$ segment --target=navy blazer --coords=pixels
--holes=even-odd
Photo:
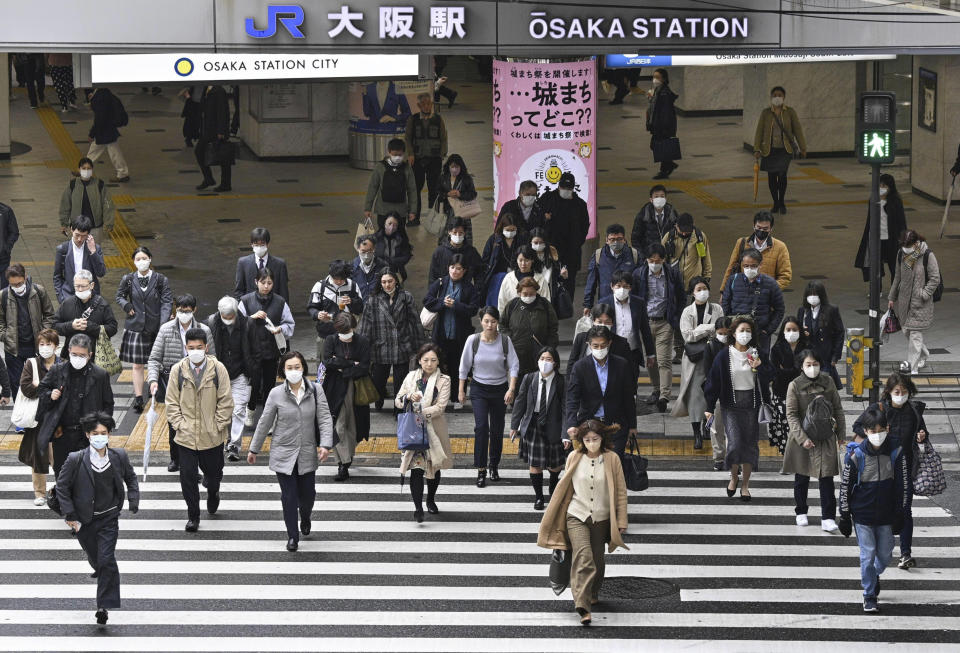
[[[594,359],[592,355],[578,361],[569,375],[566,391],[566,405],[564,429],[575,427],[587,420],[593,419],[602,403],[604,411],[605,421],[609,423],[619,423],[622,429],[636,429],[637,421],[634,394],[636,386],[636,378],[631,379],[633,366],[624,358],[609,354],[607,364],[609,368],[605,395],[601,390],[595,367]]]
[[[646,356],[656,356],[656,350],[655,345],[650,328],[645,303],[636,296],[631,294],[629,298],[633,327],[634,332],[639,335],[640,343],[640,352],[646,354]],[[617,301],[611,294],[599,299],[599,303],[608,304],[613,307]],[[614,326],[612,330],[616,335],[616,319],[614,313]]]
[[[61,303],[74,294],[73,280],[76,273],[72,251],[72,239],[57,246],[55,254],[53,279],[55,292],[59,302]],[[83,248],[83,269],[89,270],[94,275],[94,294],[100,294],[100,286],[99,279],[107,273],[102,250],[98,243],[95,253],[91,254],[85,242]]]
[[[525,375],[522,380],[516,398],[511,416],[511,429],[517,430],[522,435],[526,433],[530,427],[532,419],[538,408],[537,401],[540,383],[540,371],[535,371]],[[554,376],[551,382],[546,403],[547,409],[547,422],[544,434],[549,442],[559,444],[565,436],[565,431],[563,427],[563,419],[565,407],[565,394],[564,379],[557,369],[555,364]]]
[[[664,264],[662,270],[666,277],[666,307],[665,318],[675,330],[679,328],[680,315],[686,304],[686,294],[679,271],[673,266]],[[641,264],[633,272],[633,290],[632,294],[640,300],[645,317],[647,313],[649,265]]]
[[[255,279],[259,269],[257,265],[255,253],[237,259],[234,298],[239,301],[246,294],[257,291]],[[274,285],[273,292],[283,298],[290,303],[288,269],[285,260],[268,253],[266,266],[273,274]]]

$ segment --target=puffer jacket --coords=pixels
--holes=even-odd
[[[178,321],[174,319],[162,324],[153,345],[148,361],[148,383],[158,381],[162,372],[167,372],[186,357],[184,344],[181,338]],[[207,336],[208,349],[207,353],[212,356],[216,355],[214,338],[209,327],[194,318],[189,328],[201,328],[206,332]]]
[[[224,365],[208,354],[202,378],[198,387],[190,360],[184,359],[171,370],[166,396],[167,418],[169,423],[176,431],[175,443],[194,450],[207,450],[224,444],[228,438],[234,406],[229,375]]]
[[[874,449],[867,439],[857,443],[852,442],[848,444],[841,478],[839,507],[841,520],[851,518],[854,522],[870,526],[891,525],[902,519],[909,509],[911,494],[906,458],[898,440],[888,436],[879,449]]]
[[[589,261],[585,288],[584,293],[583,307],[588,308],[592,307],[595,297],[607,296],[613,274],[617,271],[622,270],[632,275],[637,266],[642,263],[642,254],[635,248],[624,246],[619,256],[614,255],[609,245],[605,245],[596,251]]]
[[[929,329],[933,322],[934,312],[933,294],[940,282],[941,276],[939,265],[936,257],[931,251],[927,257],[928,266],[924,267],[924,252],[930,251],[927,244],[922,242],[919,257],[911,269],[902,254],[898,254],[898,263],[888,299],[895,304],[895,311],[904,330],[919,331]]]
[[[770,334],[776,330],[786,314],[782,291],[773,278],[761,273],[754,282],[748,281],[743,273],[736,273],[727,283],[723,291],[721,304],[725,315],[731,316],[744,315],[752,315],[761,331]]]

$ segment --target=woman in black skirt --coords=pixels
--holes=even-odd
[[[536,496],[534,510],[544,510],[545,504],[543,492],[543,468],[549,469],[549,489],[551,497],[559,480],[560,472],[566,458],[566,449],[570,449],[570,440],[563,440],[564,380],[559,372],[560,358],[555,347],[546,346],[539,350],[537,371],[524,376],[514,404],[511,420],[511,442],[520,434],[519,456],[528,463],[531,482]]]
[[[138,271],[127,273],[121,280],[115,298],[126,316],[120,351],[120,360],[132,364],[134,396],[132,407],[135,412],[140,413],[144,410],[143,390],[146,364],[161,324],[172,316],[173,295],[168,279],[163,275],[152,270],[152,254],[148,248],[140,246],[133,253],[133,261]]]

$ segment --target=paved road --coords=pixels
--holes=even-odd
[[[112,611],[109,626],[100,629],[93,622],[95,585],[78,544],[46,508],[34,508],[26,469],[7,457],[0,468],[0,651],[472,651],[536,651],[567,652],[663,650],[760,651],[852,651],[865,642],[899,642],[897,650],[956,651],[960,643],[960,522],[929,500],[917,499],[914,553],[920,565],[910,572],[891,569],[884,575],[881,614],[862,614],[856,541],[820,531],[815,488],[811,492],[811,526],[800,530],[793,523],[791,482],[769,470],[756,474],[751,505],[724,497],[722,474],[703,471],[704,463],[657,463],[648,492],[630,495],[629,551],[608,556],[607,578],[592,628],[580,627],[568,592],[556,598],[547,585],[547,554],[534,545],[538,521],[525,471],[504,470],[504,480],[480,490],[472,486],[471,469],[445,471],[438,501],[442,513],[418,526],[393,466],[359,468],[348,484],[333,483],[329,465],[322,469],[313,533],[295,554],[286,552],[277,483],[265,465],[228,467],[219,514],[205,518],[197,535],[184,533],[184,509],[175,476],[158,470],[144,486],[140,514],[122,518],[118,557],[123,580],[123,610]]]

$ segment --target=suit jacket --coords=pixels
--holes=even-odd
[[[593,419],[602,404],[606,421],[612,423],[617,422],[624,429],[635,429],[637,422],[634,395],[636,379],[631,379],[632,369],[628,361],[616,355],[609,355],[606,363],[609,367],[606,388],[606,394],[602,392],[596,371],[594,359],[592,355],[577,362],[569,376],[565,400],[566,406],[564,430],[577,426],[587,420]]]
[[[255,254],[250,254],[238,259],[236,269],[234,297],[238,301],[246,294],[257,291],[255,279],[258,272],[258,268]],[[268,253],[266,266],[273,273],[274,287],[273,292],[281,297],[289,303],[290,302],[288,270],[285,260]]]
[[[523,377],[516,398],[511,416],[511,428],[519,431],[521,435],[527,433],[538,407],[537,401],[540,382],[540,371],[528,373]],[[544,433],[550,443],[560,443],[565,435],[563,424],[563,417],[565,406],[565,389],[563,376],[555,369],[553,378],[548,392],[546,425]]]
[[[55,364],[42,379],[38,388],[39,400],[37,415],[39,430],[37,434],[38,451],[45,450],[61,420],[70,392],[69,385],[74,376],[70,374],[70,361],[62,361]],[[108,373],[102,368],[92,363],[88,363],[83,378],[85,383],[80,414],[83,415],[99,411],[112,415],[114,407],[114,399]],[[63,388],[62,396],[56,401],[51,399],[52,390]]]
[[[575,336],[568,359],[566,374],[568,377],[572,374],[574,365],[583,358],[588,358],[592,355],[589,352],[589,344],[587,340],[587,331],[582,331]],[[613,331],[613,339],[610,346],[610,354],[619,356],[631,362],[636,373],[635,377],[640,374],[634,361],[631,361],[632,357],[630,346],[626,339],[618,335]],[[643,367],[645,362],[642,356],[638,361]]]
[[[631,294],[628,299],[631,313],[633,330],[638,337],[639,353],[649,356],[656,356],[655,344],[650,329],[645,303],[636,296]],[[599,299],[599,303],[604,303],[615,307],[616,301],[612,294]],[[614,326],[611,330],[616,334],[616,319],[614,316]]]
[[[77,271],[75,268],[72,250],[72,241],[69,240],[57,246],[55,254],[53,279],[55,292],[59,302],[63,302],[69,297],[74,295],[73,279]],[[85,243],[83,249],[83,269],[89,270],[94,275],[94,294],[101,294],[99,279],[107,273],[101,246],[97,244],[95,253],[91,254]]]
[[[88,448],[70,453],[57,480],[56,491],[66,521],[79,521],[83,526],[93,521],[93,510],[95,498],[95,488],[94,473],[90,457],[90,449]],[[137,513],[139,506],[140,493],[136,474],[124,449],[112,449],[108,447],[107,452],[111,468],[105,473],[112,473],[116,493],[119,498],[118,511],[122,509],[125,487],[128,492],[130,512]]]
[[[221,85],[215,85],[205,88],[200,101],[202,114],[201,123],[201,141],[215,141],[220,136],[228,137],[230,133],[230,117],[229,102],[226,90]]]
[[[158,332],[161,324],[170,319],[172,313],[173,297],[169,282],[165,276],[154,271],[150,276],[146,288],[141,288],[138,278],[138,273],[132,272],[125,275],[119,284],[115,299],[126,317],[124,327],[128,331],[155,336]],[[128,316],[131,309],[135,311],[134,316]]]

